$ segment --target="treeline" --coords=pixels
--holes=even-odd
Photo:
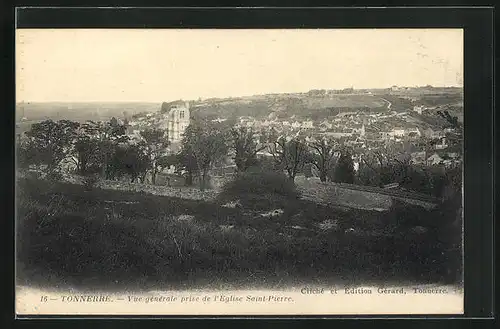
[[[157,129],[147,129],[140,132],[140,140],[135,140],[126,135],[126,125],[118,122],[114,117],[108,122],[99,122],[89,121],[82,123],[65,120],[56,121],[48,120],[31,125],[31,129],[17,139],[17,164],[20,169],[36,166],[48,176],[54,178],[59,178],[64,169],[68,169],[80,175],[98,175],[105,179],[117,179],[128,175],[131,181],[144,181],[147,174],[150,173],[154,184],[157,173],[174,161],[165,152],[169,145],[168,139],[164,131]]]
[[[233,164],[237,173],[249,171],[277,171],[285,174],[293,182],[299,173],[307,177],[316,176],[323,182],[327,181],[374,186],[396,183],[407,189],[441,197],[448,186],[461,184],[461,167],[450,170],[413,165],[407,151],[391,148],[375,151],[367,151],[357,157],[356,170],[352,150],[339,141],[332,138],[313,139],[301,136],[280,136],[273,130],[258,133],[251,128],[234,125],[232,121],[218,123],[194,117],[184,134],[179,151],[172,153],[168,139],[168,131],[152,128],[143,130],[135,139],[126,135],[126,125],[113,118],[108,122],[93,122],[79,123],[66,120],[55,121],[49,120],[34,124],[17,142],[17,159],[19,168],[39,167],[50,177],[58,178],[66,168],[82,176],[98,176],[104,179],[128,179],[132,182],[145,182],[148,175],[152,184],[156,184],[157,175],[166,168],[175,167],[176,173],[184,177],[186,185],[198,184],[202,191],[210,186],[210,176],[216,168]]]

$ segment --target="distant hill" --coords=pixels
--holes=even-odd
[[[217,98],[189,101],[192,115],[197,117],[234,119],[243,116],[258,118],[281,119],[286,120],[292,117],[298,120],[302,119],[321,120],[335,116],[342,112],[364,111],[362,112],[406,111],[416,105],[434,106],[451,105],[459,116],[463,106],[463,89],[454,87],[438,88],[428,86],[415,88],[403,88],[395,91],[390,89],[377,89],[330,91],[324,90],[320,92],[272,94],[224,98]],[[130,117],[134,115],[155,112],[166,111],[170,106],[184,101],[176,100],[162,103],[130,102],[112,102],[64,103],[60,102],[44,103],[19,103],[16,107],[16,118],[19,123],[24,116],[24,124],[35,122],[49,118],[55,120],[66,119],[80,122],[90,120],[108,120],[114,117],[119,118]]]
[[[273,95],[263,95],[248,97],[225,99],[213,99],[209,100],[192,102],[192,112],[195,116],[214,118],[218,117],[223,118],[234,118],[242,116],[246,116],[258,118],[280,118],[284,119],[294,116],[298,119],[303,118],[311,118],[319,119],[336,115],[341,112],[345,111],[362,110],[383,111],[387,110],[388,103],[380,97],[366,94],[348,94],[314,96],[306,94],[275,94]]]
[[[161,103],[109,102],[68,103],[58,102],[39,103],[37,102],[26,102],[16,104],[16,121],[20,121],[24,116],[26,122],[35,122],[48,119],[57,120],[66,119],[81,122],[89,120],[93,120],[98,121],[111,119],[112,117],[121,118],[125,116],[131,116],[139,113],[160,111]]]

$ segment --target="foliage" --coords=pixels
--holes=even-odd
[[[354,178],[355,174],[354,169],[354,165],[351,153],[347,150],[343,150],[336,165],[334,177],[335,182],[346,183],[350,183],[350,184],[354,183]]]
[[[285,208],[297,201],[299,194],[294,183],[282,173],[265,171],[249,171],[237,175],[235,179],[227,183],[223,188],[218,197],[219,201],[224,202],[238,200],[245,208],[255,210],[267,210],[277,208]]]
[[[200,178],[200,190],[204,190],[208,185],[208,176],[209,172],[217,162],[221,161],[227,153],[228,149],[226,142],[226,132],[215,124],[204,120],[193,120],[184,133],[182,144],[182,149],[181,153],[183,156],[182,160],[187,160],[191,170],[191,165],[195,164],[197,173]]]
[[[176,156],[175,162],[177,175],[178,174],[184,175],[185,181],[186,186],[192,186],[194,177],[196,177],[198,173],[198,169],[195,157],[194,157],[189,145],[185,142],[180,152]]]
[[[99,179],[97,174],[87,174],[83,179],[83,185],[85,190],[87,191],[91,191],[96,185]]]
[[[16,164],[19,168],[24,169],[28,168],[31,164],[35,163],[35,160],[32,158],[37,155],[36,154],[35,150],[32,144],[22,140],[19,137],[16,141]]]
[[[42,165],[46,165],[48,172],[54,171],[65,157],[72,151],[74,139],[75,139],[79,125],[78,123],[67,120],[61,120],[56,122],[51,120],[46,120],[42,122],[33,124],[30,131],[26,132],[26,136],[28,140],[26,147],[23,151],[22,155],[24,160],[29,159],[31,164]]]
[[[234,152],[234,161],[237,167],[237,171],[241,172],[245,171],[252,166],[255,166],[257,163],[257,153],[262,150],[265,149],[265,145],[258,145],[255,139],[255,132],[251,128],[243,127],[234,127],[230,130],[231,140],[231,146]]]
[[[88,135],[82,134],[76,138],[75,147],[77,162],[77,170],[80,174],[85,175],[85,174],[101,170],[100,155],[99,148],[100,144],[98,140],[92,139]]]
[[[110,162],[108,177],[112,178],[117,178],[127,174],[133,182],[139,179],[144,183],[146,174],[151,167],[151,159],[141,146],[142,145],[129,145],[117,146]]]
[[[77,151],[80,162],[79,166],[81,170],[89,171],[86,164],[84,168],[82,164],[93,163],[91,173],[97,169],[101,171],[101,176],[105,178],[112,178],[108,175],[114,171],[108,167],[116,147],[120,144],[128,142],[129,138],[125,135],[126,131],[125,125],[119,124],[116,118],[112,118],[109,122],[100,122],[88,121],[82,125],[78,139],[78,147]]]
[[[156,164],[159,169],[159,171],[161,171],[171,166],[175,166],[177,163],[177,156],[174,154],[168,154],[170,155],[165,155],[161,156],[157,159]]]
[[[455,128],[461,128],[461,125],[459,121],[458,122],[458,117],[454,116],[451,115],[448,110],[441,111],[439,110],[438,109],[437,113],[439,116],[446,120],[446,121],[450,127]]]
[[[140,145],[144,148],[146,154],[149,158],[151,162],[151,169],[150,167],[152,184],[156,184],[156,176],[160,171],[162,167],[162,161],[159,160],[164,157],[170,144],[166,135],[166,131],[159,129],[147,129],[139,133],[145,142]]]
[[[409,212],[419,215],[411,220],[429,223],[428,233],[416,234],[402,228],[412,224],[396,225],[405,214],[404,209],[393,209],[394,214],[357,210],[343,211],[311,204],[304,206],[308,221],[285,215],[271,220],[235,209],[220,207],[213,203],[119,191],[97,189],[91,193],[83,193],[83,186],[60,183],[52,186],[41,180],[20,180],[19,187],[16,258],[18,267],[15,275],[20,282],[29,282],[31,286],[46,285],[49,279],[60,287],[83,288],[102,291],[130,289],[144,290],[167,285],[173,289],[208,284],[203,279],[209,277],[219,278],[209,286],[216,288],[226,284],[246,281],[249,287],[262,284],[271,289],[284,287],[306,276],[315,275],[318,283],[344,278],[354,284],[377,280],[381,283],[410,281],[414,284],[441,283],[443,278],[454,279],[448,272],[461,272],[460,251],[454,247],[461,236],[428,212],[411,208]],[[387,219],[396,224],[390,235],[366,235],[369,225],[388,226]],[[321,231],[314,225],[328,218],[332,218],[339,222],[340,230]],[[178,216],[187,213],[195,216],[191,221],[177,220]],[[229,231],[222,231],[219,224],[234,225]],[[344,232],[349,227],[354,227],[355,233]],[[294,224],[302,226],[305,230],[293,229]]]
[[[312,166],[313,168],[313,164],[309,163],[306,163],[303,170],[304,175],[306,178],[310,178],[314,176]]]

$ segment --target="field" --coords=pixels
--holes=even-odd
[[[337,114],[341,111],[349,111],[360,109],[370,109],[376,111],[387,110],[388,102],[377,96],[358,94],[318,96],[312,96],[304,94],[297,94],[295,95],[278,95],[274,97],[264,97],[258,96],[241,99],[232,99],[198,102],[194,102],[194,108],[193,112],[200,116],[210,117],[235,118],[241,116],[249,116],[257,118],[277,117],[279,118],[288,119],[292,116],[299,118],[305,118],[320,120]]]
[[[308,97],[305,101],[306,106],[310,109],[335,108],[361,108],[365,107],[370,108],[376,108],[387,107],[387,103],[379,97],[375,96],[367,95],[332,95],[325,97]]]
[[[39,121],[47,119],[60,120],[65,119],[80,122],[90,120],[109,120],[113,117],[119,118],[123,118],[125,112],[130,116],[138,113],[159,111],[161,103],[146,103],[134,102],[130,103],[116,102],[98,102],[82,103],[50,102],[44,103],[31,102],[16,105],[16,121],[20,120],[23,116],[29,121]]]
[[[460,278],[460,227],[452,225],[444,214],[396,203],[387,212],[333,208],[302,199],[287,204],[281,213],[269,215],[244,207],[227,207],[217,202],[199,201],[132,192],[98,189],[87,191],[80,185],[23,178],[17,182],[17,280],[20,285],[37,286],[98,288],[107,290],[122,289],[174,289],[202,287],[223,289],[253,287],[280,288],[294,284],[361,282],[455,283]]]

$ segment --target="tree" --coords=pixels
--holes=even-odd
[[[178,164],[178,159],[177,155],[173,154],[168,154],[170,155],[166,155],[159,157],[156,163],[158,167],[160,172],[167,168],[171,167],[169,166],[174,166]],[[171,177],[167,176],[167,181],[169,187],[170,185],[170,178]]]
[[[326,182],[327,178],[328,172],[332,166],[335,152],[335,142],[332,140],[321,139],[310,142],[309,146],[313,151],[311,155],[311,163],[315,166],[318,171],[321,182]]]
[[[412,176],[411,155],[411,149],[414,145],[407,143],[400,144],[394,143],[389,143],[380,148],[364,153],[361,159],[360,167],[358,171],[358,177],[364,185],[381,186],[387,184],[396,182],[404,185],[408,183]]]
[[[150,167],[152,184],[156,184],[156,177],[161,168],[161,162],[158,162],[160,158],[166,155],[167,149],[170,144],[166,135],[165,131],[161,129],[147,129],[139,133],[145,142],[141,144],[144,147],[145,151],[151,162],[151,169]]]
[[[195,157],[194,158],[193,153],[189,145],[183,145],[182,149],[176,156],[176,174],[183,174],[185,179],[185,186],[192,186],[193,184],[194,177],[197,175],[198,169]]]
[[[309,155],[306,144],[297,138],[291,138],[287,140],[285,137],[281,137],[269,146],[269,150],[272,155],[276,165],[279,169],[286,171],[289,179],[293,181],[298,173],[302,171],[308,160]]]
[[[128,175],[133,183],[139,178],[143,184],[144,182],[147,171],[151,168],[151,161],[148,155],[144,152],[144,148],[138,145],[123,145],[116,148],[109,166],[110,173],[109,174],[112,179],[124,175]]]
[[[32,146],[32,144],[24,140],[19,136],[17,136],[16,141],[16,164],[18,168],[25,169],[29,167],[30,165],[35,163],[34,157],[38,154],[34,151],[36,151]]]
[[[255,139],[255,135],[254,131],[250,128],[244,127],[233,127],[230,132],[232,138],[231,143],[234,153],[234,159],[236,166],[238,172],[243,172],[252,166],[257,165],[257,153],[265,148],[264,144],[258,145]]]
[[[88,121],[82,125],[81,134],[83,135],[82,139],[83,141],[90,140],[93,142],[90,144],[95,146],[94,152],[91,156],[98,160],[96,161],[100,167],[102,177],[109,178],[109,173],[111,172],[108,167],[109,162],[112,157],[116,147],[121,143],[127,142],[130,139],[125,135],[126,131],[126,127],[118,122],[115,117],[108,122],[102,122]],[[80,156],[85,156],[85,153],[81,153]],[[81,150],[86,150],[84,146]]]
[[[89,136],[85,135],[80,135],[77,139],[75,143],[75,147],[77,163],[77,170],[81,175],[85,175],[88,171],[90,167],[95,167],[100,166],[97,162],[97,157],[96,157],[98,150],[98,144],[96,140],[92,140]]]
[[[168,154],[170,155],[164,155],[158,158],[157,163],[157,165],[161,171],[171,166],[175,166],[177,163],[177,159],[176,155],[172,154]]]
[[[161,110],[160,111],[161,113],[165,113],[169,111],[171,107],[170,105],[172,104],[165,102],[163,102],[161,106]]]
[[[222,130],[219,126],[210,122],[203,120],[193,120],[190,125],[186,128],[182,141],[182,147],[184,152],[188,159],[193,161],[196,165],[200,186],[200,190],[204,190],[207,188],[209,172],[217,162],[227,155],[228,147],[226,143],[226,132]]]
[[[458,121],[458,117],[450,115],[449,111],[447,110],[443,110],[445,111],[437,111],[437,114],[447,121],[450,126],[454,128],[458,128],[461,126],[459,122]]]
[[[340,156],[335,169],[335,181],[342,183],[348,183],[352,184],[354,181],[354,174],[355,176],[354,168],[354,164],[352,158],[352,156],[348,150],[343,150]]]
[[[29,150],[30,160],[35,164],[46,165],[48,173],[54,172],[58,167],[62,160],[72,152],[73,146],[79,126],[79,124],[75,122],[67,120],[54,121],[52,120],[47,120],[32,125],[30,131],[26,132],[26,136],[28,139],[27,149]]]

